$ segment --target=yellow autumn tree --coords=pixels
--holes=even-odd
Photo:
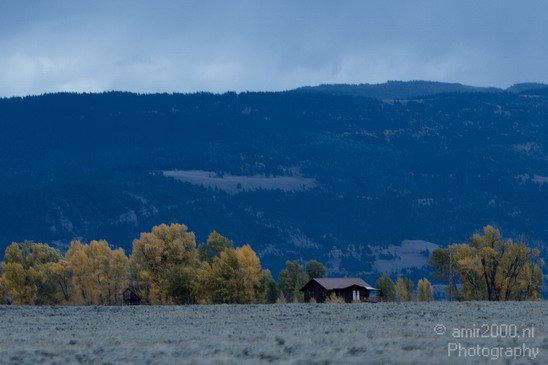
[[[262,271],[260,261],[256,254],[248,244],[236,249],[235,253],[238,264],[236,283],[237,289],[237,303],[255,303],[259,298],[259,294]]]
[[[474,234],[467,243],[451,245],[447,248],[434,250],[430,263],[435,267],[435,275],[441,279],[449,280],[449,272],[454,272],[453,285],[457,276],[462,285],[462,292],[458,295],[466,300],[486,300],[493,301],[516,300],[535,300],[540,297],[543,280],[541,268],[544,264],[538,249],[528,247],[525,243],[504,239],[499,230],[492,226],[486,226],[481,233]]]
[[[3,263],[0,263],[0,304],[4,304],[9,303],[10,299],[9,298],[9,294],[8,289],[5,284],[3,267]]]
[[[35,283],[38,279],[38,272],[33,268],[25,269],[23,265],[18,263],[9,263],[5,265],[5,284],[12,298],[13,304],[24,305],[30,305],[34,304],[37,298],[37,288]]]
[[[57,262],[48,263],[43,269],[44,278],[43,279],[44,285],[50,287],[53,294],[52,299],[52,304],[56,303],[61,304],[69,304],[71,301],[71,290],[70,281],[72,276],[69,265],[67,261],[64,259]]]
[[[396,286],[396,297],[398,302],[403,302],[407,301],[407,297],[408,295],[407,290],[407,286],[404,279],[402,277],[398,277],[396,281],[395,288]]]
[[[47,269],[48,265],[58,262],[62,260],[62,256],[59,251],[45,244],[26,241],[22,243],[13,243],[6,248],[4,260],[4,285],[10,296],[14,304],[56,304],[60,302],[56,293],[58,288],[54,285],[48,285]]]
[[[417,300],[420,301],[428,301],[428,302],[433,300],[433,290],[430,282],[427,278],[423,278],[418,281],[417,288]]]
[[[208,261],[203,261],[197,266],[196,272],[195,279],[192,284],[192,293],[196,304],[209,304],[213,303],[212,280],[213,275],[213,271],[211,265]]]
[[[121,303],[121,295],[128,282],[129,261],[122,249],[112,250],[106,241],[92,241],[89,245],[83,244],[78,241],[73,241],[70,246],[67,252],[66,257],[69,269],[72,274],[71,282],[72,301],[76,304],[112,305]]]
[[[187,303],[193,302],[192,289],[198,263],[198,256],[195,237],[193,233],[187,231],[187,226],[180,224],[163,225],[153,227],[152,232],[142,233],[139,238],[133,241],[133,252],[131,258],[134,286],[139,290],[144,300],[154,304]]]
[[[198,274],[195,282],[194,291],[196,299],[198,303],[255,303],[264,301],[264,293],[266,286],[262,285],[263,274],[259,258],[248,244],[236,249],[230,247],[226,247],[219,251],[213,258],[207,257],[201,264],[197,271]]]

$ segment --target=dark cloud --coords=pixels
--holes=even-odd
[[[423,79],[505,87],[517,82],[528,81],[548,82],[548,50],[544,40],[548,27],[545,16],[548,12],[548,4],[542,1],[514,2],[496,0],[474,1],[407,0],[393,1],[143,1],[37,1],[3,2],[0,6],[0,96],[21,95],[64,90],[77,91],[127,90],[140,92],[173,91],[279,90],[320,83],[374,83],[389,80]]]

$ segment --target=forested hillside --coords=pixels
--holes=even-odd
[[[438,245],[466,241],[472,232],[488,223],[498,226],[506,237],[520,237],[532,245],[541,246],[548,240],[548,89],[515,92],[463,92],[400,100],[381,100],[351,95],[307,92],[141,95],[117,92],[98,94],[57,94],[0,100],[0,252],[13,241],[34,240],[66,248],[71,240],[107,239],[110,243],[128,249],[136,237],[158,223],[184,222],[202,242],[213,229],[239,242],[251,244],[266,267],[277,273],[288,259],[317,259],[326,263],[332,273],[361,275],[368,278],[398,259],[398,251],[382,249],[408,240],[425,257]],[[402,252],[397,268],[404,268],[406,263]]]

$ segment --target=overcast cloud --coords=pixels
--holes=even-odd
[[[548,1],[463,0],[455,1],[433,0],[372,1],[224,0],[150,1],[0,0],[0,96],[24,95],[60,91],[86,91],[125,90],[139,92],[163,92],[281,90],[324,83],[379,83],[388,80],[411,80],[418,79],[455,82],[481,86],[507,87],[514,83],[527,81],[548,82],[548,20]]]

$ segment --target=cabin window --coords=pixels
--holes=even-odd
[[[360,299],[360,291],[358,290],[353,290],[353,301],[359,301]]]

